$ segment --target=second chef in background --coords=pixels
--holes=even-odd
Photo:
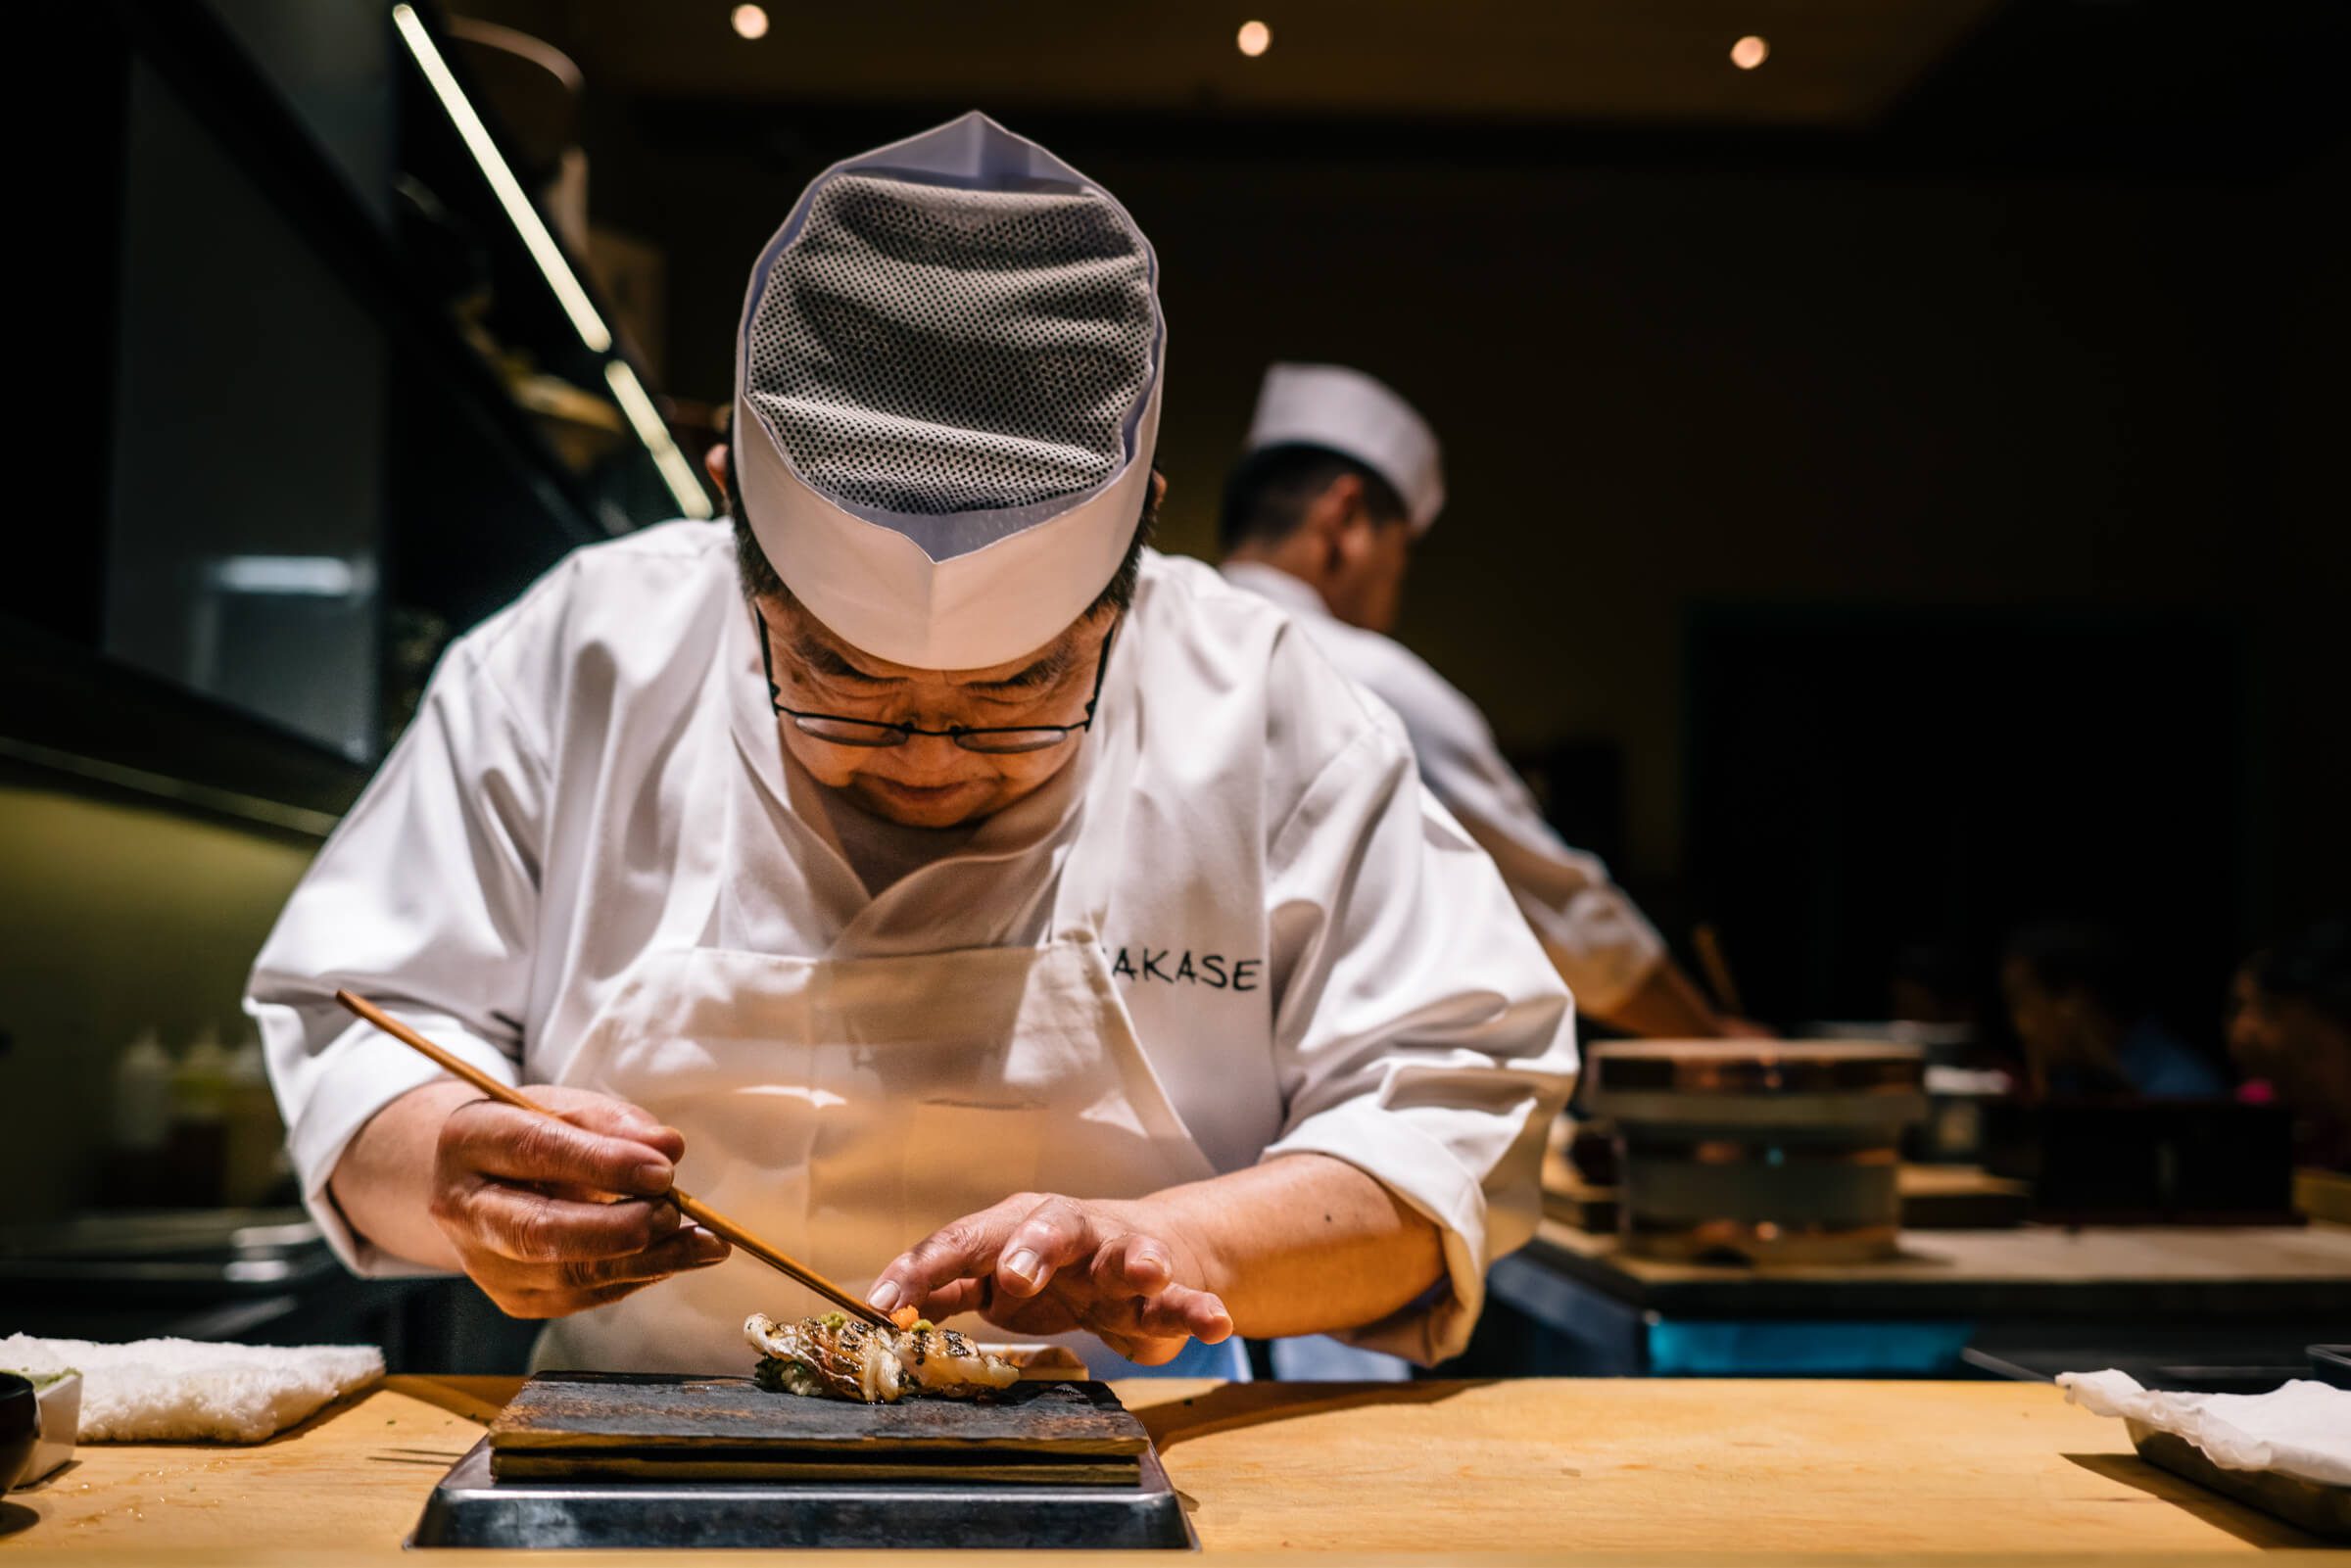
[[[1432,525],[1445,500],[1440,444],[1419,412],[1376,378],[1336,364],[1276,363],[1267,372],[1243,454],[1227,480],[1221,526],[1226,578],[1289,610],[1343,672],[1381,698],[1403,719],[1428,788],[1494,858],[1520,908],[1574,994],[1581,1015],[1635,1035],[1682,1037],[1749,1032],[1751,1026],[1717,1014],[1670,957],[1661,937],[1596,857],[1568,846],[1544,819],[1533,795],[1503,756],[1482,714],[1466,696],[1392,637],[1412,548]]]

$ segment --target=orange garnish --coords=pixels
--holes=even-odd
[[[889,1313],[889,1319],[896,1328],[902,1331],[911,1330],[918,1321],[920,1314],[915,1307],[910,1304],[901,1307]]]

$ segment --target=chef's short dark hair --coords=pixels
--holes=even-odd
[[[787,602],[797,602],[769,560],[747,522],[736,475],[733,451],[730,445],[724,464],[724,476],[741,580],[748,598],[770,597]],[[1144,501],[1134,532],[1117,572],[1080,619],[1084,621],[1106,612],[1122,612],[1132,605],[1137,586],[1142,553],[1154,535],[1158,513],[1158,485],[1146,485]]]
[[[1351,475],[1362,482],[1369,510],[1380,523],[1407,521],[1408,509],[1392,484],[1367,464],[1333,450],[1312,444],[1294,443],[1267,447],[1244,456],[1227,477],[1220,520],[1220,542],[1226,552],[1244,545],[1272,546],[1296,533],[1315,501],[1337,480]]]

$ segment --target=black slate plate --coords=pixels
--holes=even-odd
[[[498,1480],[492,1476],[487,1439],[467,1453],[436,1487],[408,1544],[420,1547],[587,1548],[719,1547],[807,1548],[1198,1549],[1187,1517],[1154,1451],[1144,1450],[1135,1486],[995,1486],[936,1482],[749,1484],[710,1482]]]

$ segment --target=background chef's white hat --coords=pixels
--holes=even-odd
[[[1327,364],[1274,363],[1267,371],[1245,448],[1247,453],[1277,446],[1301,444],[1328,449],[1365,464],[1390,483],[1405,503],[1415,536],[1426,533],[1441,509],[1445,499],[1440,445],[1432,429],[1411,404],[1375,378],[1352,368]]]
[[[851,645],[900,664],[940,670],[1005,663],[1053,640],[1094,601],[1121,565],[1144,507],[1157,430],[1165,334],[1150,245],[1118,201],[1048,152],[975,112],[931,131],[838,164],[811,182],[762,255],[750,278],[739,338],[735,466],[745,519],[776,572],[805,607]]]

